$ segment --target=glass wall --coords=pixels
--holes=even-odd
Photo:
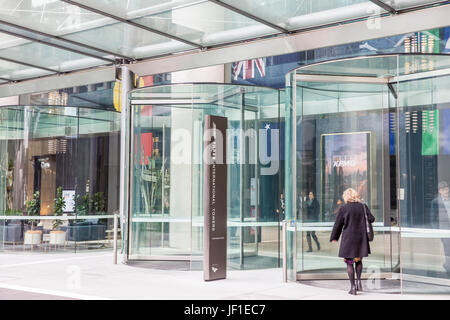
[[[450,152],[449,148],[450,136],[450,96],[449,92],[450,78],[449,72],[438,70],[450,68],[450,56],[444,57],[417,57],[413,60],[409,57],[399,57],[399,67],[405,80],[400,82],[398,86],[400,92],[398,104],[397,121],[399,199],[400,220],[402,228],[402,272],[406,275],[404,285],[404,292],[428,292],[433,293],[450,292],[450,223],[449,189],[450,177]],[[421,281],[440,286],[417,287],[415,283]],[[423,74],[428,76],[417,76]]]
[[[365,259],[365,273],[375,272],[381,278],[391,278],[393,274],[401,274],[403,292],[424,292],[423,288],[438,292],[449,290],[448,274],[446,268],[449,257],[446,240],[448,229],[447,207],[449,171],[446,148],[447,135],[446,110],[449,106],[450,98],[448,93],[450,57],[435,55],[404,55],[400,54],[337,60],[301,67],[287,75],[288,91],[286,109],[286,140],[291,139],[291,149],[287,149],[286,157],[290,160],[286,165],[286,188],[287,216],[295,221],[296,227],[289,231],[294,240],[288,248],[293,255],[291,279],[338,278],[345,274],[345,265],[338,256],[338,245],[328,242],[338,208],[343,204],[342,193],[349,186],[357,190],[376,218],[374,225],[375,238],[371,245],[371,255]]]
[[[228,266],[235,268],[253,268],[276,267],[280,266],[280,220],[283,215],[280,211],[281,177],[283,166],[279,156],[283,148],[279,138],[284,129],[279,107],[279,91],[267,88],[214,84],[182,84],[150,87],[133,91],[130,95],[131,103],[130,111],[131,119],[130,193],[131,197],[129,212],[130,220],[128,259],[179,260],[191,261],[191,268],[202,268],[204,212],[203,204],[204,186],[204,123],[206,114],[227,117],[226,155],[227,173],[226,186],[227,190],[228,242]]]
[[[86,108],[50,106],[9,106],[0,108],[0,191],[1,247],[5,250],[52,252],[110,248],[112,244],[113,213],[118,213],[120,129],[120,114],[115,112]]]

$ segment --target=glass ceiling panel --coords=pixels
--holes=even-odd
[[[0,59],[0,78],[4,79],[15,80],[20,80],[44,76],[52,74],[51,72],[18,64],[5,61]]]
[[[134,59],[159,55],[169,53],[173,53],[193,49],[194,47],[178,41],[172,40],[162,36],[122,23],[115,23],[103,27],[84,31],[64,36],[64,38],[102,48],[106,50],[118,53]]]
[[[208,1],[189,1],[185,0],[169,1],[156,0],[150,1],[134,1],[130,4],[126,1],[114,0],[110,1],[106,0],[87,0],[83,1],[79,0],[78,3],[82,3],[111,14],[117,15],[122,18],[131,19],[135,22],[151,28],[204,46],[208,46],[278,33],[278,31],[251,19],[217,5]]]
[[[201,2],[193,5],[176,8],[172,10],[138,19],[136,22],[150,27],[205,46],[210,46],[235,41],[253,38],[278,33],[279,31],[210,2]]]
[[[79,42],[79,43],[102,49],[131,58],[139,58],[188,50],[194,48],[190,46],[130,25],[125,24],[99,14],[60,1],[48,0],[0,0],[0,20],[52,35]],[[51,42],[70,47],[74,47],[61,41],[51,40]],[[79,46],[78,50],[92,54],[93,52]],[[106,53],[94,52],[94,54],[104,57],[109,57]]]
[[[124,19],[131,20],[142,17],[155,14],[159,14],[179,8],[197,3],[205,2],[208,0],[135,0],[131,1],[117,0],[75,0],[79,3],[120,17]]]
[[[85,53],[101,57],[112,59],[114,58],[114,56],[106,54],[102,51],[94,50],[88,48],[82,47],[68,43],[68,42],[53,38],[47,37],[43,35],[33,32],[6,25],[0,23],[0,36],[4,34],[14,34],[18,36],[13,38],[17,41],[11,41],[10,46],[14,46],[14,42],[18,44],[28,43],[34,40],[42,41],[58,46],[62,46],[69,49],[73,49]],[[2,31],[7,33],[1,33]]]
[[[101,14],[87,10],[60,0],[0,0],[0,20],[30,29],[26,30],[0,23],[0,57],[12,59],[61,72],[65,72],[104,65],[112,62],[94,58],[92,55],[112,60],[114,55],[137,59],[191,50],[194,46],[116,20]],[[164,33],[204,46],[218,45],[276,34],[280,31],[207,0],[74,0],[77,2],[95,9]],[[372,15],[387,12],[369,0],[221,0],[222,2],[290,31],[314,27],[366,17]],[[51,74],[51,72],[8,62],[0,65],[0,72],[6,79],[21,80]],[[425,5],[432,5],[446,1],[406,0],[382,0],[398,10]],[[61,38],[57,39],[33,32],[33,30]],[[49,42],[53,46],[31,41],[30,39]],[[78,51],[79,53],[54,47],[54,45]],[[62,39],[78,42],[83,45],[72,44]],[[16,34],[17,37],[9,36],[4,32]]]
[[[78,54],[68,51],[45,45],[38,43],[30,43],[32,42],[23,45],[0,49],[0,58],[5,58],[28,63],[37,66],[48,68],[57,72],[65,72],[107,64],[108,62]]]
[[[101,23],[105,23],[108,19],[100,15],[79,8],[75,6],[70,5],[58,0],[0,0],[0,19],[12,23],[19,24],[31,29],[47,33],[54,35],[58,35],[76,32],[89,28],[101,26]]]
[[[48,75],[52,73],[45,70],[34,68],[11,62],[3,60],[0,60],[0,78],[12,80],[20,80]],[[0,33],[0,52],[5,46],[7,47],[13,44],[17,45],[23,43],[24,41],[20,39],[6,35]],[[19,60],[17,57],[13,60]]]
[[[223,2],[247,12],[249,12],[258,17],[289,30],[296,30],[338,22],[357,18],[366,17],[369,15],[386,11],[369,1],[365,0],[305,0],[301,1],[279,0],[265,0],[261,1],[247,0],[223,0]]]
[[[406,9],[424,5],[429,5],[437,3],[444,2],[445,1],[425,0],[380,0],[383,2],[397,10]]]

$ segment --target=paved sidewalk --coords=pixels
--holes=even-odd
[[[336,289],[314,286],[298,283],[283,283],[281,269],[252,270],[245,271],[231,270],[228,274],[228,279],[214,282],[203,282],[203,271],[189,271],[154,269],[138,266],[125,265],[121,263],[113,266],[111,253],[90,252],[92,253],[31,255],[14,253],[0,253],[0,299],[114,299],[193,300],[202,299],[213,300],[217,299],[254,300],[299,299],[329,300],[356,299],[360,300],[371,299],[449,299],[450,295],[404,295],[389,293],[364,292],[356,296],[348,295],[346,286],[336,286]]]
[[[15,290],[0,288],[0,300],[74,300],[73,298],[65,297],[50,295],[19,290]]]

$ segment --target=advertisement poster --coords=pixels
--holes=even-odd
[[[62,195],[65,201],[65,205],[63,211],[64,212],[68,213],[76,211],[75,210],[75,190],[63,190],[62,193]]]
[[[325,134],[321,136],[322,154],[322,206],[325,212],[334,213],[338,209],[339,201],[343,201],[342,196],[343,192],[350,187],[357,190],[363,202],[369,203],[370,195],[370,132],[356,132],[354,133],[347,133]]]

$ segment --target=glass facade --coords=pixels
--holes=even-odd
[[[232,268],[259,268],[280,266],[280,222],[283,218],[280,206],[281,181],[284,161],[277,156],[284,151],[279,139],[284,133],[283,115],[279,107],[279,91],[269,88],[215,84],[182,84],[142,88],[131,92],[129,114],[131,123],[130,138],[130,190],[128,250],[128,260],[150,259],[159,260],[183,260],[191,262],[191,268],[202,268],[204,211],[203,204],[204,190],[204,123],[206,114],[227,117],[228,128],[226,140],[227,146],[226,160],[228,173],[226,182],[228,227],[228,265]]]
[[[6,250],[21,250],[62,251],[71,252],[79,250],[111,247],[113,216],[119,209],[119,189],[120,117],[119,113],[99,109],[61,106],[6,106],[0,108],[0,214],[1,224],[0,229],[1,249]]]
[[[366,260],[367,272],[377,272],[380,277],[401,274],[403,292],[414,292],[418,281],[444,286],[439,290],[449,291],[448,261],[449,211],[447,204],[450,200],[448,190],[449,171],[447,146],[448,132],[447,115],[450,99],[448,92],[450,57],[442,55],[397,54],[336,60],[298,68],[287,75],[286,132],[286,175],[285,179],[286,197],[286,216],[296,225],[288,230],[288,237],[294,239],[287,245],[293,261],[288,274],[291,279],[326,278],[345,274],[345,264],[337,257],[338,246],[329,242],[330,232],[338,209],[343,202],[342,193],[349,186],[357,190],[376,218],[374,225],[375,238],[371,245],[372,253]]]

